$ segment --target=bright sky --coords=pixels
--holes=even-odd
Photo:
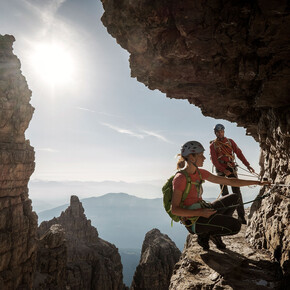
[[[130,77],[128,55],[107,32],[100,20],[103,10],[99,0],[10,0],[0,2],[0,34],[10,34],[15,35],[14,52],[21,61],[23,73],[32,92],[32,104],[35,108],[35,113],[26,134],[36,152],[36,169],[31,179],[54,180],[80,180],[85,181],[120,180],[130,182],[166,179],[173,173],[176,166],[175,156],[179,151],[182,144],[190,140],[198,140],[206,147],[205,155],[207,159],[204,168],[211,171],[212,167],[209,158],[209,141],[214,139],[213,127],[217,123],[223,123],[226,127],[225,135],[233,138],[242,150],[254,169],[258,171],[259,146],[251,137],[245,136],[245,128],[237,128],[235,124],[202,116],[198,108],[183,100],[171,100],[158,91],[151,91],[135,79]]]

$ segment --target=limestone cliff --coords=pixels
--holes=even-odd
[[[32,212],[31,201],[28,197],[28,189],[27,185],[30,177],[34,170],[34,151],[25,137],[24,133],[32,117],[34,108],[30,105],[31,92],[28,88],[26,81],[20,70],[20,62],[16,56],[12,53],[12,45],[15,40],[13,36],[5,35],[0,37],[0,198],[0,279],[0,289],[31,289],[33,280],[33,272],[35,265],[35,251],[36,245],[35,240],[37,225],[37,218],[36,213]]]
[[[147,290],[167,290],[169,286],[170,280],[173,270],[174,266],[178,261],[181,254],[179,250],[176,246],[167,235],[162,234],[158,229],[153,229],[146,234],[143,244],[141,254],[141,258],[138,266],[134,275],[132,284],[130,288],[132,290],[141,290],[139,289]]]
[[[252,135],[261,147],[261,176],[269,178],[274,183],[290,184],[290,113],[289,82],[290,68],[289,37],[288,28],[290,24],[289,4],[286,0],[278,1],[272,0],[236,1],[222,0],[218,1],[208,0],[203,1],[193,0],[142,0],[138,1],[122,0],[102,0],[104,11],[102,20],[108,31],[130,54],[131,75],[151,89],[157,89],[165,93],[169,98],[186,99],[191,103],[199,107],[204,115],[228,120],[246,128],[248,134]],[[250,226],[246,236],[255,247],[268,249],[279,262],[285,275],[290,277],[289,256],[289,187],[280,187],[272,192],[270,197],[252,206]]]
[[[62,285],[66,287],[57,289],[69,289],[73,290],[84,289],[97,289],[118,290],[127,289],[123,283],[121,258],[116,247],[108,242],[99,238],[97,230],[91,225],[91,221],[86,218],[83,207],[77,196],[71,196],[70,206],[58,217],[46,222],[41,223],[38,230],[39,237],[47,235],[53,225],[60,225],[64,230],[64,237],[66,241],[67,252],[65,284]],[[54,257],[57,254],[53,253]]]

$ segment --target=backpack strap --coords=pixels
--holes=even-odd
[[[199,197],[202,193],[202,183],[206,182],[202,179],[202,177],[201,173],[198,167],[196,167],[200,179],[201,180],[196,182],[192,181],[189,175],[185,170],[179,171],[180,173],[184,174],[187,180],[187,183],[185,191],[183,192],[182,199],[180,205],[181,206],[183,206],[184,201],[187,197],[191,188],[192,185],[195,185]],[[190,227],[197,221],[198,217],[194,217],[187,218],[187,220],[190,221],[190,224],[185,224],[181,221],[186,227]],[[171,222],[171,227],[173,223],[173,219]]]
[[[183,206],[183,204],[189,193],[192,185],[192,181],[189,175],[186,170],[183,170],[179,172],[182,173],[186,178],[187,184],[184,192],[183,193],[181,201],[180,206]]]
[[[204,182],[204,179],[203,181],[202,176],[198,167],[196,167],[197,169],[198,174],[200,178],[200,183],[199,181],[200,184]]]
[[[201,180],[197,182],[193,182],[190,177],[186,170],[178,171],[181,173],[186,177],[187,183],[185,190],[183,193],[181,201],[180,206],[183,206],[184,202],[188,195],[190,191],[192,185],[195,185],[196,188],[199,196],[202,194],[200,192],[202,188],[202,183],[206,182],[202,179],[202,176],[198,167],[196,167],[197,169],[198,174],[200,179]]]

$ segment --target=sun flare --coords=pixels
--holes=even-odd
[[[75,64],[72,56],[69,50],[64,47],[65,46],[54,44],[40,44],[35,47],[31,60],[32,64],[39,75],[46,81],[52,84],[62,84],[70,81],[73,77],[75,68]]]

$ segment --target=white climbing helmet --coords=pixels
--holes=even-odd
[[[196,154],[204,152],[205,150],[201,143],[200,143],[196,141],[187,141],[181,148],[181,156],[186,157],[190,154]]]

